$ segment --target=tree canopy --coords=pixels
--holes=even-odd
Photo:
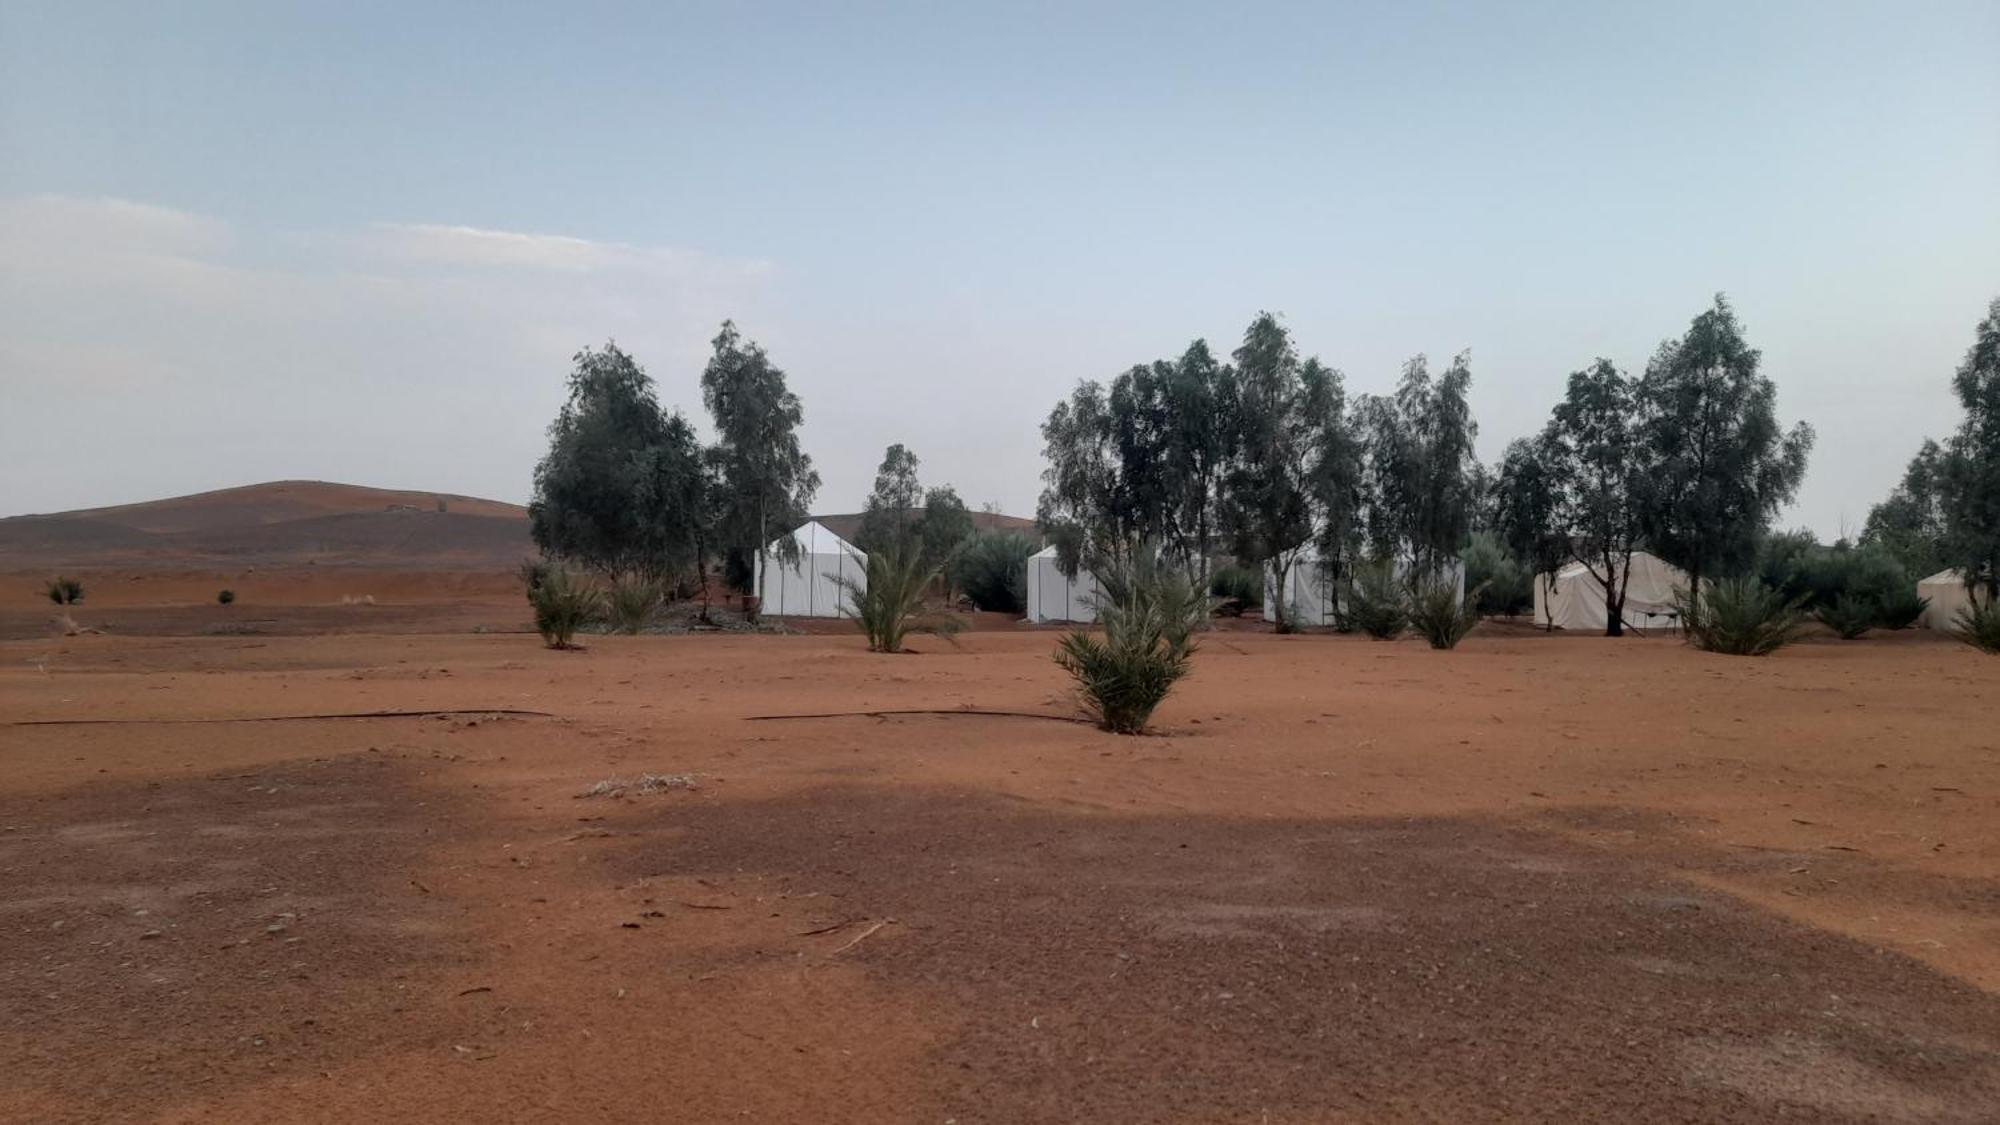
[[[788,389],[784,372],[771,362],[759,344],[742,339],[734,323],[726,320],[713,342],[713,353],[701,377],[703,399],[718,437],[710,459],[719,491],[714,509],[716,546],[723,553],[726,576],[733,587],[748,592],[753,581],[753,562],[777,534],[803,522],[821,481],[809,457],[801,450],[797,432],[804,419],[799,398]],[[795,562],[799,549],[789,537],[778,537],[775,550],[782,562]]]
[[[1703,577],[1743,574],[1753,565],[1759,540],[1780,508],[1794,496],[1802,480],[1815,435],[1804,422],[1784,432],[1776,419],[1776,388],[1759,370],[1760,354],[1748,346],[1727,299],[1718,294],[1712,307],[1695,318],[1683,337],[1663,343],[1635,388],[1640,421],[1636,437],[1644,446],[1649,468],[1641,501],[1647,541],[1654,553],[1687,571],[1697,592]]]
[[[645,370],[612,342],[602,349],[578,351],[568,383],[570,395],[549,429],[550,449],[536,467],[530,511],[531,536],[542,551],[606,573],[633,571],[657,580],[690,571],[700,558],[706,499],[706,481],[702,454],[691,426],[678,412],[663,411]]]

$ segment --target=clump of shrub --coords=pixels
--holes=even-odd
[[[1032,538],[1019,532],[996,530],[977,534],[965,542],[951,563],[951,581],[979,610],[1015,613],[1025,612],[1025,562],[1038,548]]]
[[[217,595],[217,603],[224,606],[232,605],[237,597],[232,589],[225,588],[219,591]]]
[[[1348,592],[1343,620],[1351,628],[1379,640],[1390,640],[1400,635],[1410,622],[1404,591],[1396,580],[1391,567],[1385,564],[1361,567]]]
[[[1977,600],[1955,614],[1953,634],[1963,641],[1989,654],[2000,655],[2000,599],[1989,598]]]
[[[1756,576],[1789,601],[1796,601],[1807,612],[1832,607],[1844,596],[1862,602],[1882,602],[1895,592],[1913,590],[1915,580],[1892,553],[1877,545],[1854,546],[1843,540],[1830,546],[1820,544],[1811,532],[1801,530],[1769,535],[1759,549]]]
[[[546,559],[524,559],[519,566],[518,575],[523,583],[526,596],[531,605],[535,600],[536,594],[554,568],[554,564]]]
[[[605,598],[601,591],[579,579],[566,568],[548,564],[537,564],[527,596],[533,609],[536,628],[548,648],[561,650],[576,648],[574,637],[578,631],[602,622],[606,615]]]
[[[1766,655],[1796,640],[1804,623],[1801,598],[1788,599],[1779,591],[1754,578],[1737,578],[1716,582],[1697,600],[1683,595],[1680,605],[1682,624],[1691,642],[1703,650],[1725,654],[1755,656]]]
[[[1495,535],[1490,532],[1474,532],[1459,556],[1468,588],[1476,592],[1473,596],[1476,611],[1484,615],[1513,616],[1530,611],[1533,604],[1533,576],[1529,569],[1507,552]]]
[[[847,593],[847,603],[842,609],[866,634],[870,652],[901,653],[906,635],[915,632],[949,636],[963,629],[963,621],[928,604],[930,589],[946,564],[931,560],[909,536],[882,544],[865,558],[866,582],[844,574],[829,577]]]
[[[613,580],[606,597],[606,607],[609,620],[613,628],[622,633],[636,634],[651,623],[664,598],[663,586],[657,581],[640,573],[634,572],[619,575]]]
[[[1475,588],[1467,597],[1461,599],[1455,582],[1436,578],[1419,580],[1410,591],[1407,615],[1411,626],[1426,639],[1433,649],[1451,650],[1477,625],[1479,617],[1475,602],[1481,591]]]
[[[1054,660],[1075,679],[1081,706],[1101,729],[1117,734],[1143,733],[1155,709],[1191,670],[1195,631],[1206,624],[1213,602],[1183,573],[1162,563],[1155,552],[1141,549],[1133,561],[1106,565],[1096,572],[1103,588],[1096,605],[1102,638],[1081,630],[1068,633],[1060,642]]]
[[[1877,612],[1876,623],[1881,629],[1900,630],[1910,628],[1920,621],[1930,602],[1929,598],[1917,595],[1912,587],[1904,586],[1884,594],[1876,603]]]
[[[65,606],[77,604],[83,599],[84,589],[80,581],[66,577],[58,577],[48,582],[45,589],[46,596],[55,604]]]
[[[1263,575],[1259,569],[1233,565],[1217,568],[1210,577],[1209,594],[1219,600],[1218,610],[1226,615],[1239,616],[1262,608],[1264,591]],[[1285,620],[1291,620],[1291,614],[1285,614]]]
[[[1814,614],[1817,619],[1843,639],[1857,639],[1876,626],[1880,620],[1881,608],[1875,601],[1843,593],[1832,604],[1819,607]]]

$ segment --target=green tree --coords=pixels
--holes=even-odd
[[[1072,577],[1086,564],[1095,567],[1122,557],[1131,544],[1142,538],[1145,525],[1143,506],[1134,494],[1115,444],[1111,406],[1102,384],[1083,380],[1068,398],[1058,403],[1042,426],[1046,464],[1043,474],[1044,488],[1037,506],[1037,522],[1058,553],[1059,569]]]
[[[1961,569],[1969,588],[1983,589],[1987,604],[2000,603],[2000,299],[1994,300],[1976,330],[1975,342],[1955,374],[1953,386],[1966,416],[1950,441],[1943,467],[1944,552],[1946,564]]]
[[[1533,581],[1547,583],[1570,558],[1569,545],[1558,530],[1559,518],[1556,509],[1557,488],[1551,455],[1541,437],[1516,439],[1507,448],[1496,476],[1494,514],[1497,531],[1508,552],[1527,567]]]
[[[716,546],[723,553],[727,578],[738,591],[751,592],[756,565],[778,532],[787,531],[803,522],[821,480],[797,440],[804,413],[799,399],[787,387],[785,375],[756,343],[743,340],[733,322],[726,320],[713,342],[713,353],[701,377],[704,402],[718,436],[711,459],[717,493],[714,505]],[[788,536],[782,536],[775,545],[780,562],[792,565],[798,558],[797,544]]]
[[[702,455],[691,426],[680,414],[661,410],[651,379],[632,358],[612,343],[599,350],[584,349],[575,356],[575,368],[569,378],[569,397],[549,429],[550,449],[535,469],[533,497],[529,507],[532,538],[543,551],[608,575],[623,571],[639,572],[657,580],[689,571],[700,560],[704,511]]]
[[[1265,311],[1252,322],[1234,355],[1236,411],[1235,455],[1223,483],[1222,522],[1238,558],[1248,566],[1271,566],[1278,591],[1286,590],[1298,550],[1315,534],[1308,470],[1314,455],[1313,428],[1306,411],[1306,386],[1333,378],[1315,358],[1302,364],[1290,336],[1275,316]],[[1285,597],[1279,597],[1273,606],[1281,633],[1293,627]]]
[[[1355,567],[1361,560],[1361,519],[1365,509],[1363,444],[1347,406],[1343,377],[1340,372],[1310,361],[1301,368],[1303,398],[1301,403],[1307,435],[1306,487],[1318,520],[1314,537],[1321,579],[1329,590],[1346,590]]]
[[[918,475],[919,458],[900,442],[888,446],[866,502],[856,544],[863,552],[871,552],[904,539],[910,534],[914,514],[922,502],[923,494]]]
[[[974,524],[971,514],[954,488],[948,485],[931,488],[925,491],[922,512],[916,522],[914,534],[926,563],[943,567],[973,534]],[[947,585],[951,576],[947,570]]]
[[[1863,545],[1879,546],[1898,558],[1909,573],[1923,578],[1945,567],[1947,531],[1944,490],[1946,458],[1945,450],[1935,441],[1927,439],[1909,464],[1901,484],[1881,503],[1871,509],[1861,536]]]
[[[1547,509],[1553,522],[1549,529],[1604,593],[1607,636],[1622,636],[1622,614],[1630,581],[1631,559],[1641,540],[1645,524],[1642,503],[1653,469],[1646,448],[1633,440],[1630,423],[1635,411],[1634,387],[1610,360],[1598,359],[1590,368],[1570,374],[1565,399],[1554,410],[1540,442],[1547,470],[1543,483],[1550,491]]]
[[[1093,381],[1084,382],[1052,411],[1042,430],[1047,461],[1038,517],[1045,535],[1056,545],[1064,572],[1120,558],[1140,539],[1158,541],[1191,573],[1205,573],[1218,522],[1218,494],[1229,463],[1234,392],[1231,369],[1216,362],[1205,341],[1195,340],[1178,359],[1133,366],[1115,378],[1108,389]]]
[[[1467,398],[1471,380],[1468,354],[1460,353],[1443,374],[1433,379],[1421,354],[1407,363],[1394,396],[1367,396],[1360,405],[1360,421],[1366,436],[1369,507],[1366,524],[1375,553],[1382,558],[1408,557],[1414,576],[1440,576],[1466,540],[1477,501],[1474,448],[1477,431]]]
[[[1703,578],[1743,574],[1752,565],[1758,542],[1781,506],[1794,496],[1803,477],[1814,434],[1804,422],[1785,432],[1776,420],[1776,385],[1758,372],[1760,354],[1748,346],[1728,301],[1718,294],[1713,307],[1696,317],[1683,337],[1663,343],[1635,388],[1640,417],[1636,435],[1650,468],[1641,502],[1650,549],[1690,574],[1690,598],[1698,602]]]

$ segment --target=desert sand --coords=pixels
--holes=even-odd
[[[1218,630],[1150,737],[1119,738],[1077,723],[1049,631],[993,627],[897,657],[867,654],[857,634],[597,637],[579,654],[541,649],[507,581],[377,572],[377,606],[330,605],[357,577],[234,580],[244,600],[226,610],[204,600],[217,574],[137,580],[131,607],[99,584],[77,617],[157,626],[64,638],[33,621],[32,591],[9,593],[0,672],[0,1119],[28,1121],[1575,1121],[1993,1121],[2000,1093],[2000,734],[1990,707],[2000,663],[1928,633],[1814,639],[1763,660],[1705,655],[1663,636],[1612,641],[1485,625],[1454,652],[1347,637]],[[1016,711],[1049,717],[849,714],[914,708]],[[585,795],[651,773],[656,786]],[[208,629],[256,616],[254,631]]]

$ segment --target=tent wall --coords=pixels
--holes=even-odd
[[[1956,628],[1956,619],[1959,612],[1972,606],[1973,596],[1963,583],[1960,570],[1947,569],[1917,582],[1917,595],[1930,599],[1920,622],[1923,627],[1939,631],[1949,631]]]
[[[1570,563],[1554,575],[1538,575],[1534,584],[1534,622],[1576,632],[1605,632],[1609,618],[1604,588],[1582,563]],[[1686,573],[1647,552],[1635,552],[1631,560],[1631,572],[1621,619],[1628,628],[1643,630],[1673,627],[1679,623],[1678,598],[1688,583]]]
[[[849,593],[834,582],[834,576],[845,576],[866,586],[866,557],[817,522],[807,522],[788,536],[799,545],[800,556],[796,565],[786,565],[775,554],[778,540],[757,561],[759,572],[756,584],[763,614],[775,616],[816,617],[842,617],[849,602]]]
[[[1294,611],[1294,623],[1302,625],[1334,625],[1343,603],[1338,592],[1332,589],[1316,552],[1308,549],[1298,552],[1286,576],[1287,602]],[[1277,619],[1277,590],[1276,567],[1268,562],[1264,568],[1264,619],[1274,623]],[[1447,566],[1447,577],[1454,582],[1461,602],[1465,593],[1465,572],[1462,563],[1453,559]],[[1414,565],[1408,559],[1398,559],[1393,565],[1393,573],[1399,581],[1407,579]]]
[[[1080,570],[1074,579],[1064,576],[1057,564],[1056,548],[1050,546],[1026,559],[1025,597],[1027,618],[1032,622],[1093,622],[1096,618],[1095,599],[1102,590],[1098,581],[1088,570]]]

